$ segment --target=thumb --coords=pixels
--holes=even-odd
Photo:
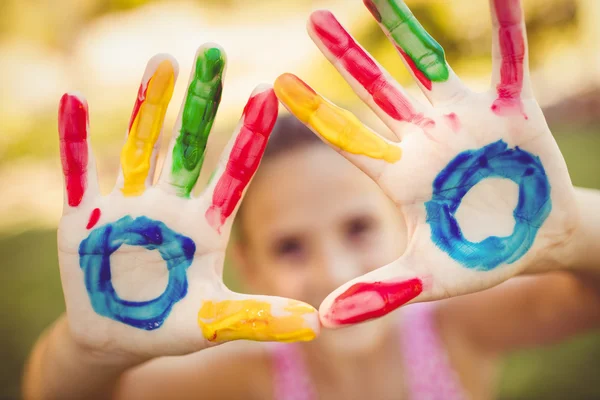
[[[397,260],[376,270],[354,279],[339,287],[326,297],[319,309],[320,318],[322,325],[331,329],[363,322],[372,319],[381,317],[408,303],[432,300],[431,295],[432,278],[416,272],[411,268],[407,258],[403,256]]]
[[[198,323],[206,339],[212,342],[219,343],[234,340],[272,341],[283,342],[310,341],[319,336],[320,326],[317,309],[303,302],[285,298],[269,296],[254,296],[235,293],[226,289],[221,300],[210,300],[204,301],[198,313]]]

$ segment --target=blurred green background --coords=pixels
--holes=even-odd
[[[359,0],[211,0],[181,1],[117,0],[0,0],[0,194],[0,320],[0,398],[18,398],[22,366],[37,336],[64,310],[57,263],[55,229],[61,212],[62,192],[56,125],[56,105],[63,91],[81,90],[89,100],[92,137],[103,190],[109,191],[118,169],[119,148],[146,60],[157,52],[170,52],[180,61],[182,81],[186,80],[196,47],[206,41],[216,41],[226,48],[229,64],[223,99],[206,163],[213,163],[224,145],[252,88],[260,81],[272,82],[277,75],[288,70],[299,74],[329,98],[358,112],[368,124],[383,130],[314,47],[305,32],[305,19],[313,8],[329,8],[410,92],[420,97],[394,51]],[[600,188],[600,0],[524,0],[528,26],[533,86],[565,158],[575,185]],[[502,399],[600,399],[600,334],[593,333],[556,346],[525,351],[507,358],[497,396]],[[472,88],[484,90],[489,84],[491,32],[486,0],[406,0],[418,18],[446,50],[450,65]],[[240,288],[230,269],[226,267],[226,282],[235,290]],[[172,105],[167,115],[167,127],[174,122],[179,107]],[[173,98],[182,99],[184,83],[179,82]],[[170,139],[167,129],[163,141]]]

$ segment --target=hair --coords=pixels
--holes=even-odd
[[[292,115],[288,114],[284,114],[278,118],[272,131],[262,158],[262,164],[266,161],[305,147],[316,145],[324,145],[322,141],[307,127]],[[234,233],[239,243],[245,243],[246,240],[242,222],[243,218],[245,200],[243,200],[237,214],[234,225]],[[255,174],[260,175],[261,169],[260,166]]]
[[[278,118],[268,141],[262,160],[265,161],[286,152],[294,150],[308,145],[312,145],[323,142],[308,128],[296,118],[292,115],[286,114]]]

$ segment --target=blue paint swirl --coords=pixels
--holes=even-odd
[[[98,314],[140,329],[153,330],[160,327],[169,314],[174,304],[184,298],[187,293],[187,281],[186,270],[191,265],[196,248],[194,241],[169,229],[164,223],[144,217],[133,218],[127,215],[117,221],[94,229],[79,245],[80,265],[84,272],[86,288],[93,308]],[[112,284],[111,275],[110,256],[124,244],[135,246],[141,246],[149,250],[158,250],[166,264],[169,274],[167,287],[161,295],[151,300],[138,302],[121,299],[116,292]]]
[[[549,182],[539,157],[517,147],[510,150],[504,141],[500,140],[477,150],[468,150],[457,155],[438,175],[434,181],[432,199],[426,203],[427,221],[431,228],[431,240],[452,258],[467,268],[486,271],[493,269],[504,263],[511,264],[521,258],[532,246],[538,231],[548,216],[552,208]],[[512,235],[504,237],[490,236],[479,242],[472,242],[465,239],[455,216],[463,198],[471,188],[481,181],[493,177],[510,179],[519,186],[518,204],[513,212],[515,223]]]

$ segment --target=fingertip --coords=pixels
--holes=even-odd
[[[209,50],[213,50],[218,51],[223,57],[227,56],[223,46],[216,42],[206,42],[199,46],[196,52],[196,55],[202,54],[204,51]]]
[[[250,96],[251,97],[257,95],[257,94],[269,91],[269,95],[274,95],[273,89],[273,85],[268,83],[259,83],[253,90]]]
[[[73,91],[65,93],[61,98],[59,104],[59,111],[58,120],[60,137],[64,140],[74,140],[74,138],[79,138],[79,140],[87,136],[87,126],[89,122],[88,117],[88,107],[87,102],[81,93]]]
[[[278,76],[275,80],[273,84],[274,89],[277,96],[279,97],[279,95],[281,91],[283,86],[285,86],[286,82],[290,81],[290,75],[293,76],[293,74],[289,73],[286,72]]]
[[[312,12],[309,18],[309,26],[316,25],[318,26],[323,24],[323,22],[329,21],[333,18],[334,19],[336,19],[335,15],[329,10],[325,9],[319,9]]]
[[[317,337],[320,331],[320,326],[316,310],[307,304],[289,299],[245,296],[239,299],[217,301],[205,301],[198,313],[198,323],[205,338],[211,342],[222,342],[234,340],[246,340],[287,342],[310,341]]]
[[[70,92],[63,95],[60,101],[58,121],[59,141],[59,146],[64,178],[65,180],[66,203],[70,207],[77,207],[82,201],[88,186],[87,178],[88,162],[90,157],[87,140],[89,122],[88,118],[87,103],[81,95],[75,92]]]
[[[173,74],[174,78],[177,79],[179,72],[179,64],[175,58],[175,57],[170,54],[166,53],[159,53],[150,58],[147,64],[146,70],[143,77],[143,82],[147,82],[153,76],[157,73],[160,67],[161,72],[165,73],[168,71]]]
[[[365,282],[358,281],[343,290],[335,292],[326,299],[318,310],[321,322],[324,326],[333,328],[345,325],[351,325],[382,317],[413,300],[423,292],[424,288],[423,281],[419,277],[404,280]]]
[[[268,84],[259,84],[253,91],[243,111],[244,121],[244,125],[251,127],[253,131],[265,135],[269,135],[276,121],[278,114],[278,101],[272,86]]]
[[[81,92],[77,91],[70,91],[65,93],[64,93],[62,97],[61,98],[61,102],[66,101],[77,101],[86,107],[87,107],[87,101],[85,97]]]
[[[222,77],[225,72],[227,61],[227,57],[224,49],[219,44],[211,42],[202,44],[197,50],[195,57],[195,64],[194,75],[203,82],[209,82],[213,80],[217,77]]]
[[[88,106],[87,102],[85,98],[81,93],[76,91],[64,93],[61,98],[59,104],[59,114],[62,115],[66,112],[71,112],[79,109],[87,114],[88,110]]]
[[[163,59],[157,66],[153,74],[154,79],[164,78],[167,79],[175,78],[177,74],[178,66],[174,65],[169,59]]]
[[[177,76],[177,68],[172,64],[172,60],[164,57],[155,68],[154,72],[152,74],[151,79],[148,83],[147,98],[148,103],[156,105],[161,104],[166,105],[170,102]]]
[[[286,72],[282,74],[277,77],[274,83],[274,86],[275,90],[276,90],[283,87],[300,83],[306,85],[300,78],[295,75],[296,74]]]
[[[310,36],[319,48],[321,43],[336,59],[340,58],[342,54],[348,52],[354,41],[350,35],[337,19],[333,13],[327,10],[319,10],[311,15],[311,20],[312,24],[308,31]]]
[[[335,321],[330,318],[330,311],[332,300],[329,295],[323,302],[320,306],[318,310],[318,314],[320,325],[328,329],[336,329],[341,327],[341,325],[335,323]]]
[[[306,123],[311,114],[318,109],[321,103],[321,98],[311,87],[295,75],[288,73],[284,73],[277,78],[274,84],[274,90],[277,97],[297,118]]]

